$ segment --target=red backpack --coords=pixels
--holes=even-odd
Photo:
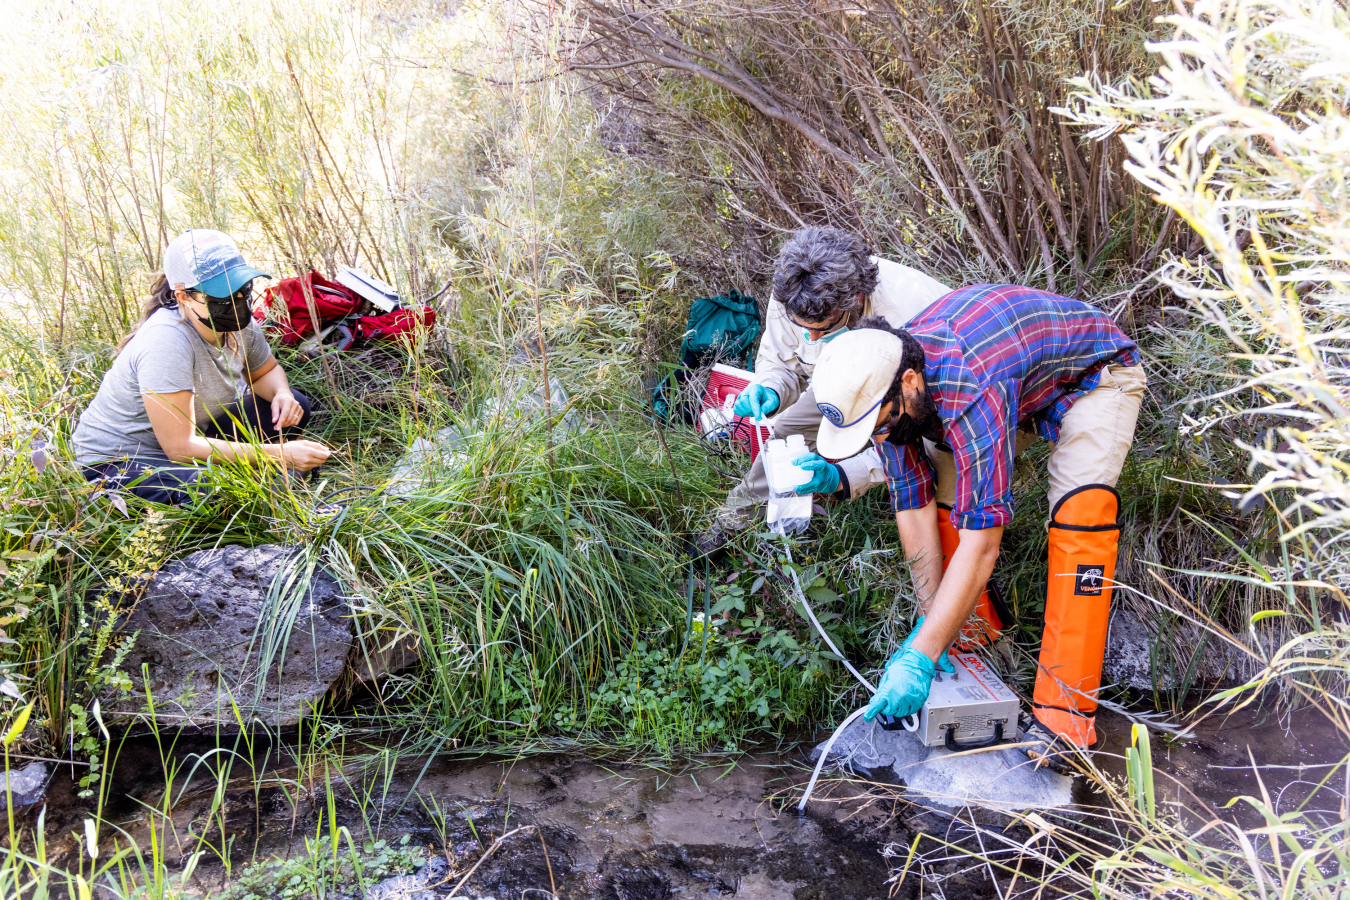
[[[351,320],[345,323],[356,335],[365,340],[394,340],[435,324],[435,311],[428,307],[401,309],[375,315],[358,315],[358,311],[367,304],[365,300],[343,285],[330,281],[313,270],[306,275],[284,279],[266,290],[262,303],[254,311],[254,317],[278,334],[285,346],[294,346],[317,330],[312,312],[319,318],[318,330],[345,319]]]

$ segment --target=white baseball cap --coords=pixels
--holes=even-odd
[[[234,241],[223,232],[207,229],[188,229],[175,238],[165,249],[163,271],[171,289],[196,289],[210,297],[223,298],[231,295],[257,277],[271,277],[247,264]]]
[[[876,427],[877,412],[899,369],[904,347],[902,340],[894,334],[879,329],[865,328],[846,332],[826,345],[814,370],[811,383],[818,407],[823,417],[817,440],[818,453],[829,459],[841,459],[853,456],[865,447]]]

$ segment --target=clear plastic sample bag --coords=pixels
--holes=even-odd
[[[791,435],[784,439],[771,440],[765,447],[765,471],[770,493],[767,509],[767,523],[770,531],[784,535],[801,533],[808,526],[812,513],[813,494],[796,494],[796,488],[811,479],[811,472],[794,465],[791,461],[809,453],[802,435]]]

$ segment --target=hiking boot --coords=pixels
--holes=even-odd
[[[690,556],[695,562],[706,558],[711,563],[717,563],[726,555],[726,547],[732,537],[732,533],[728,531],[719,523],[714,521],[708,530],[699,535],[696,539]]]
[[[1074,775],[1084,762],[1085,749],[1076,747],[1050,731],[1037,721],[1033,721],[1021,737],[1021,742],[1035,742],[1032,746],[1022,747],[1023,752],[1034,764],[1035,768],[1046,767],[1062,775]]]

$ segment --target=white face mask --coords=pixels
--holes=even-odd
[[[826,334],[815,340],[811,339],[809,330],[803,329],[802,336],[804,343],[808,346],[814,346],[828,343],[843,334],[850,330],[849,326],[845,325],[836,330]]]

